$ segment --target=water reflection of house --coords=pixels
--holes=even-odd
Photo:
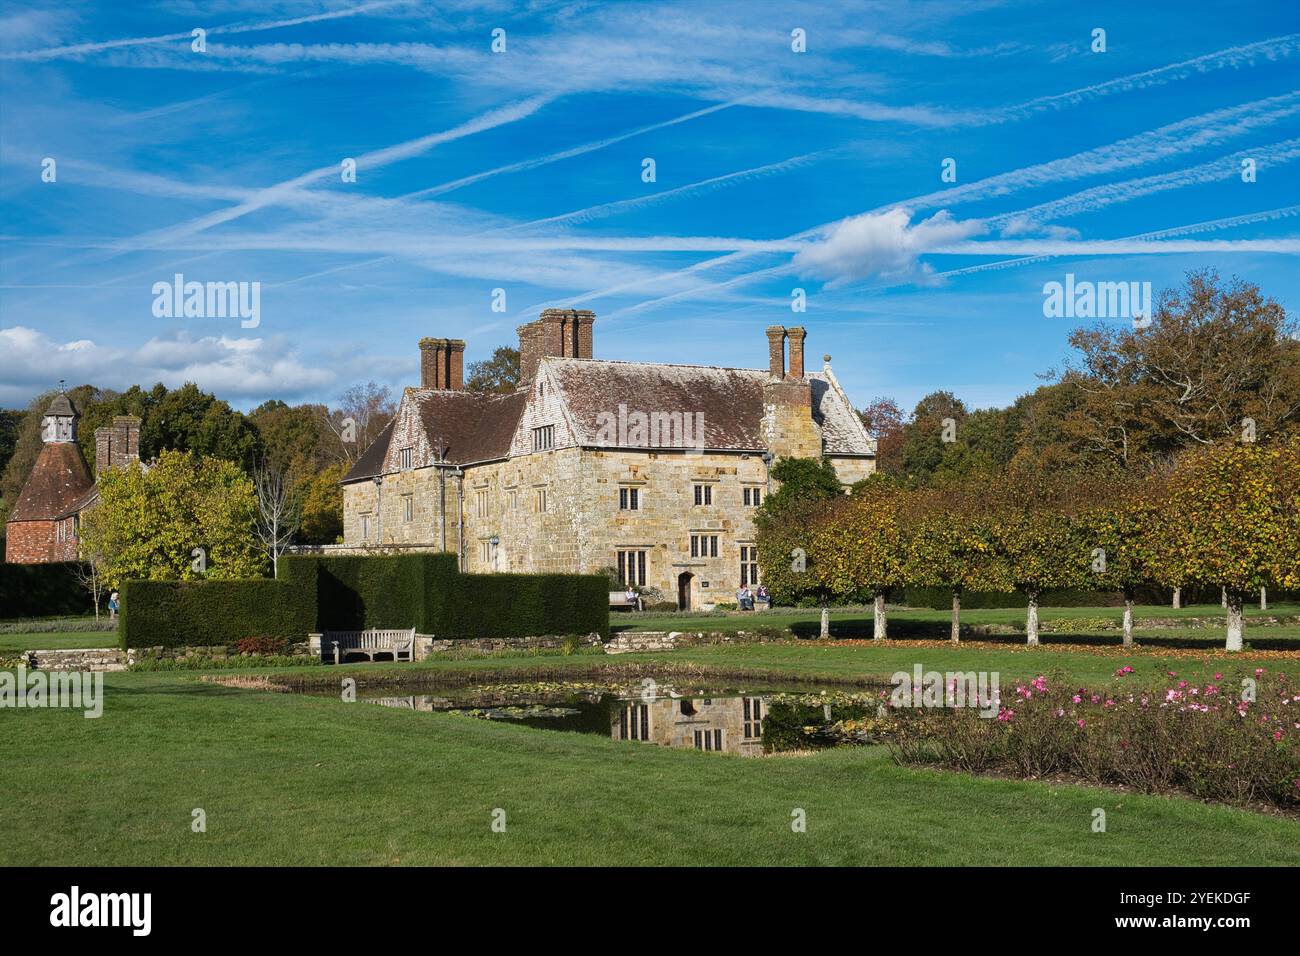
[[[762,719],[766,712],[768,697],[744,696],[723,698],[681,698],[623,699],[611,715],[611,734],[614,739],[647,741],[665,746],[751,755],[762,754]]]

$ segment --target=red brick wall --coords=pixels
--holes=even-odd
[[[5,560],[10,563],[44,563],[76,560],[76,541],[73,535],[73,523],[71,518],[61,521],[37,521],[11,522],[6,525],[6,539]],[[58,538],[58,526],[61,522],[65,528],[65,540],[60,542]]]

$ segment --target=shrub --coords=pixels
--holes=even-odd
[[[79,615],[93,612],[91,597],[80,581],[78,575],[81,565],[76,562],[63,562],[39,564],[17,564],[0,562],[0,616],[7,618],[59,615]]]
[[[907,764],[935,764],[963,770],[994,770],[1032,778],[1065,773],[1092,783],[1125,786],[1145,793],[1179,790],[1197,797],[1237,804],[1265,802],[1284,809],[1300,809],[1300,722],[1296,718],[1300,691],[1284,674],[1268,675],[1258,670],[1256,702],[1239,700],[1219,678],[1197,687],[1171,673],[1169,683],[1153,688],[1114,686],[1102,688],[1074,687],[1060,674],[1040,678],[1004,697],[998,719],[981,718],[973,709],[936,710],[903,719],[888,742],[896,761]],[[1131,670],[1121,669],[1115,680],[1126,681]]]
[[[287,656],[290,642],[283,639],[266,635],[260,635],[241,639],[235,642],[236,650],[242,655]]]

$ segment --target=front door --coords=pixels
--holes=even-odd
[[[687,571],[679,575],[678,582],[678,605],[680,610],[690,610],[692,606],[692,583],[693,575]]]

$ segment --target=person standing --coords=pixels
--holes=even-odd
[[[117,590],[113,590],[109,596],[108,605],[110,616],[110,621],[116,621],[119,605],[119,594]]]

